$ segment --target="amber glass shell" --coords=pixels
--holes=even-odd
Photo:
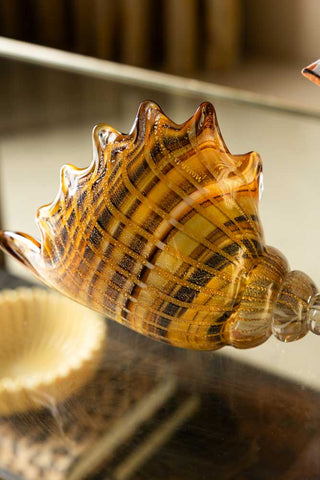
[[[189,120],[179,125],[170,120],[154,102],[143,102],[140,107],[131,132],[125,135],[106,125],[98,125],[93,132],[94,158],[89,168],[79,169],[69,165],[62,168],[60,190],[54,202],[39,209],[37,219],[41,234],[41,243],[26,235],[7,232],[0,234],[3,248],[20,260],[49,285],[95,310],[143,334],[179,347],[207,350],[213,350],[225,345],[247,348],[262,344],[273,332],[283,341],[299,338],[308,328],[308,296],[305,291],[297,293],[294,308],[301,303],[304,316],[294,322],[303,322],[303,327],[287,332],[291,306],[285,300],[285,291],[295,286],[295,276],[287,278],[289,271],[287,260],[276,249],[266,246],[258,213],[262,166],[260,156],[254,152],[242,155],[232,155],[222,139],[213,106],[204,102]],[[287,318],[282,323],[278,305],[285,305]],[[313,296],[317,292],[312,282],[305,289]],[[280,289],[285,279],[286,290]]]

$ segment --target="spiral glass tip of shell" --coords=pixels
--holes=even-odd
[[[289,342],[297,340],[303,337],[310,331],[320,336],[320,294],[312,280],[305,274],[299,271],[290,271],[286,276],[283,282],[275,304],[274,312],[271,326],[272,332],[278,339],[285,342]]]
[[[320,335],[320,293],[319,293],[312,297],[312,298],[310,303],[308,319],[309,330],[318,335]]]

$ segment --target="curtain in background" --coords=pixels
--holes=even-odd
[[[227,69],[236,63],[241,53],[241,26],[242,22],[241,7],[241,0],[80,0],[0,0],[0,19],[1,35],[129,64],[151,68],[161,69],[172,73],[183,74],[190,74],[200,71],[210,71],[214,69]]]

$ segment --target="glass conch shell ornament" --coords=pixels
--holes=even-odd
[[[107,125],[98,125],[93,132],[94,159],[88,168],[82,170],[69,165],[62,167],[60,190],[54,202],[37,210],[37,220],[41,235],[41,243],[22,233],[1,232],[1,247],[15,257],[47,284],[83,304],[145,335],[178,347],[213,351],[227,344],[241,349],[253,347],[265,342],[272,333],[282,341],[297,340],[309,331],[320,335],[320,301],[318,291],[312,280],[304,273],[290,270],[286,259],[279,251],[266,245],[258,214],[262,164],[259,154],[231,155],[222,139],[213,107],[210,103],[203,103],[189,120],[179,125],[170,120],[154,102],[143,102],[140,107],[131,132],[125,136]]]

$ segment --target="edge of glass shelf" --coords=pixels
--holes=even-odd
[[[57,69],[72,73],[76,73],[88,76],[146,88],[151,88],[165,93],[191,96],[197,96],[227,100],[260,108],[302,116],[320,118],[320,108],[311,108],[272,96],[261,95],[256,93],[215,84],[195,79],[182,77],[160,72],[118,63],[47,47],[20,41],[0,36],[0,57]]]

